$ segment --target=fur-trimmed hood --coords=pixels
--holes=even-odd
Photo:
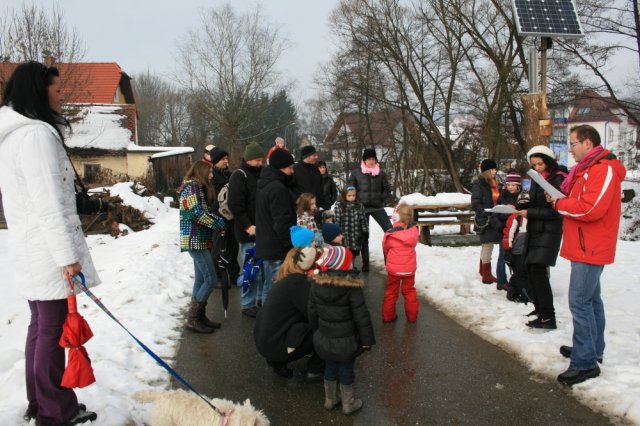
[[[319,285],[325,285],[339,287],[360,288],[364,288],[364,280],[354,275],[353,272],[349,275],[349,271],[342,272],[334,271],[329,271],[313,275],[310,277],[311,281]]]

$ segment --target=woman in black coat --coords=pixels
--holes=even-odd
[[[536,319],[528,322],[527,326],[534,328],[556,329],[555,312],[552,292],[549,279],[549,267],[554,266],[560,249],[562,237],[562,216],[552,208],[546,199],[545,192],[539,185],[532,181],[529,197],[529,203],[517,206],[521,215],[528,219],[528,240],[525,261],[527,268],[529,284],[533,292],[535,310],[532,314],[538,315]],[[539,145],[532,148],[527,154],[531,167],[549,182],[553,186],[558,189],[567,175],[566,170],[556,162],[554,152],[546,146]]]
[[[337,199],[337,186],[332,176],[328,172],[326,162],[322,161],[318,161],[318,169],[322,176],[323,204],[319,205],[325,210],[330,210],[333,205]]]
[[[313,331],[309,324],[308,303],[310,288],[310,283],[307,278],[306,271],[311,268],[316,257],[316,250],[307,246],[306,248],[294,248],[289,251],[279,271],[273,286],[265,303],[258,312],[254,328],[254,340],[258,351],[266,360],[275,373],[286,378],[293,377],[293,372],[286,364],[311,354],[307,363],[307,380],[312,381],[321,379],[324,368],[324,362],[315,353],[313,343]]]
[[[486,159],[481,162],[481,173],[478,177],[472,188],[471,201],[471,207],[475,214],[475,231],[479,236],[482,246],[480,256],[480,262],[479,271],[482,276],[482,282],[485,284],[491,284],[497,282],[496,278],[492,275],[491,258],[494,245],[500,243],[502,236],[502,225],[496,216],[484,210],[495,207],[500,193],[497,181],[495,177],[497,172],[497,165],[493,159]]]

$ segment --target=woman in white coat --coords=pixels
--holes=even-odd
[[[99,283],[83,234],[75,203],[74,172],[64,149],[62,128],[70,124],[60,115],[61,105],[59,73],[57,69],[37,62],[28,62],[18,66],[7,83],[0,112],[0,184],[8,230],[9,252],[17,273],[13,284],[22,291],[31,311],[31,320],[28,330],[25,349],[26,381],[28,408],[24,415],[25,421],[35,418],[38,425],[73,425],[96,419],[97,415],[78,402],[74,391],[60,386],[65,364],[64,349],[58,345],[67,311],[66,298],[70,291],[65,275],[75,276],[82,270],[90,287]]]

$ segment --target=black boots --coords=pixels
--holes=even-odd
[[[221,327],[221,323],[216,322],[209,320],[206,316],[206,310],[207,302],[197,302],[198,306],[197,311],[198,319],[205,325],[210,328],[217,329]]]
[[[199,302],[195,300],[192,300],[188,310],[187,318],[186,329],[195,333],[208,334],[213,333],[215,329],[220,327],[222,324],[213,322],[207,319],[205,315],[206,306],[206,302]]]

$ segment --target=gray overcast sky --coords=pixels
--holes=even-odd
[[[86,45],[88,62],[116,62],[130,75],[148,70],[167,76],[174,70],[178,39],[186,36],[188,29],[199,26],[199,9],[225,4],[227,0],[109,0],[105,1],[83,0],[60,0],[59,4],[64,10],[67,25],[75,28]],[[331,11],[337,4],[338,0],[274,0],[268,1],[232,0],[231,5],[239,12],[253,7],[256,3],[261,5],[264,13],[272,24],[279,25],[283,35],[289,39],[291,47],[282,55],[279,67],[287,80],[292,79],[297,85],[292,99],[297,103],[310,95],[312,79],[319,63],[328,61],[334,48],[330,40],[327,20]],[[23,0],[3,0],[0,12],[4,12],[5,7],[20,8]],[[36,4],[50,8],[51,0],[32,0]]]
[[[87,61],[104,62],[116,62],[130,75],[148,70],[169,77],[174,70],[178,39],[186,36],[188,29],[199,26],[199,11],[203,8],[220,6],[227,0],[108,0],[104,1],[88,0],[59,0],[68,25],[75,28],[87,46]],[[232,0],[231,4],[237,11],[244,11],[260,3],[264,13],[272,24],[279,25],[283,35],[289,39],[291,47],[283,53],[279,66],[287,83],[290,79],[295,82],[295,89],[291,96],[296,105],[313,95],[312,79],[320,63],[328,61],[335,48],[329,35],[328,18],[331,12],[338,4],[338,0]],[[629,67],[629,53],[625,52],[612,59],[612,69],[608,74],[616,84],[622,84],[632,76],[637,76],[637,57]],[[8,8],[19,8],[24,0],[1,0],[0,13]],[[52,0],[31,0],[36,4],[51,8]]]

